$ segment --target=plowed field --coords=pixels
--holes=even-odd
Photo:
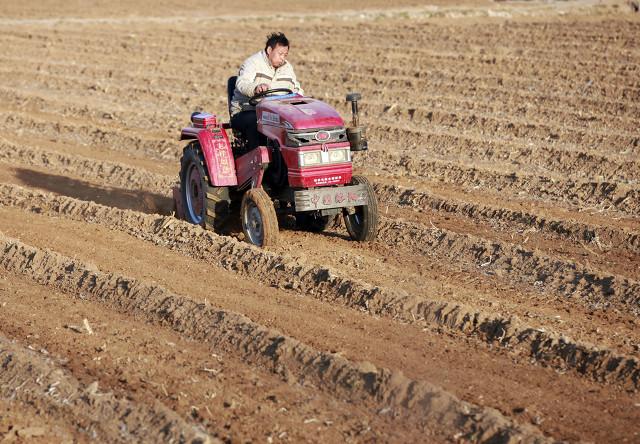
[[[356,0],[265,4],[247,0],[217,7],[214,2],[86,2],[9,2],[0,10],[0,442],[529,442],[640,442],[640,17],[629,2],[395,2]],[[375,243],[353,243],[340,223],[319,234],[302,231],[283,218],[278,246],[261,249],[246,244],[237,225],[222,236],[173,218],[171,194],[184,144],[176,140],[193,110],[205,110],[226,118],[226,80],[274,29],[284,31],[292,42],[290,58],[306,93],[326,101],[350,119],[345,93],[361,91],[361,118],[368,126],[370,151],[355,156],[355,170],[371,179],[380,205],[380,229]]]

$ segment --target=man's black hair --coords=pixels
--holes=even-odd
[[[267,39],[265,47],[265,52],[268,50],[266,49],[270,47],[273,49],[278,45],[284,46],[288,48],[289,46],[289,41],[283,33],[279,32],[275,32],[267,36]]]

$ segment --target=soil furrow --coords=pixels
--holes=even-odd
[[[598,79],[604,83],[638,85],[633,83],[633,78],[615,74],[622,69],[633,70],[634,66],[628,63],[636,55],[628,51],[616,52],[609,48],[605,55],[601,50],[581,48],[576,51],[583,55],[578,62],[572,62],[572,51],[558,51],[551,48],[544,52],[525,49],[515,45],[509,45],[508,49],[486,54],[481,53],[472,45],[447,44],[445,48],[437,48],[437,44],[443,41],[430,42],[422,46],[405,46],[405,50],[400,53],[392,51],[413,29],[409,28],[406,33],[401,34],[391,41],[377,41],[376,48],[391,50],[386,57],[395,63],[408,57],[417,62],[414,66],[443,65],[470,65],[482,73],[493,74],[497,64],[505,76],[517,79],[519,73],[537,73],[541,70],[548,71],[562,80],[577,76],[586,71],[607,73]],[[142,46],[129,39],[130,45],[117,45],[105,55],[117,51],[133,51],[143,53],[169,52],[178,56],[180,61],[188,56],[188,51],[193,48],[181,41],[192,37],[188,35],[178,43],[174,38],[164,41],[152,41]],[[317,27],[306,27],[305,31],[311,48],[329,45],[332,49],[341,53],[359,56],[368,49],[359,42],[347,42],[322,35]],[[68,53],[74,53],[81,50],[93,54],[104,53],[104,41],[88,39],[84,35],[77,39],[70,39],[66,42],[56,42],[55,49]],[[199,46],[208,57],[216,51],[224,53],[216,44]],[[325,62],[323,58],[311,51],[307,60],[319,63],[322,68]],[[243,46],[248,45],[250,41],[237,42],[242,50],[247,50]],[[295,36],[303,30],[296,27],[291,31]],[[126,35],[120,35],[119,41],[127,41]],[[338,32],[350,32],[339,26]],[[217,37],[221,40],[225,38],[224,34]]]
[[[581,93],[580,89],[570,92],[544,88],[540,90],[525,88],[521,90],[504,88],[498,81],[494,85],[478,84],[460,84],[444,80],[436,81],[430,78],[424,81],[425,85],[413,85],[412,89],[424,89],[424,94],[433,95],[437,97],[442,95],[459,97],[463,100],[473,97],[476,101],[494,103],[498,101],[526,107],[537,105],[548,105],[553,108],[559,108],[559,104],[567,108],[570,113],[579,110],[585,113],[599,114],[604,112],[608,113],[615,118],[619,117],[632,118],[640,109],[634,101],[623,101],[605,97],[595,98]],[[340,83],[345,83],[362,91],[364,97],[372,97],[382,100],[386,99],[394,104],[407,88],[406,81],[398,82],[393,82],[389,85],[381,84],[375,85],[368,74],[360,74],[361,70],[356,66],[349,69],[337,77],[331,84]],[[305,84],[309,91],[317,92],[316,87],[322,91],[328,88],[324,82],[306,80]],[[423,103],[421,94],[418,99],[407,98],[403,101],[409,105],[421,106]]]
[[[30,147],[21,147],[0,141],[0,161],[7,164],[40,167],[60,174],[76,176],[83,178],[96,178],[107,185],[138,190],[142,188],[159,196],[168,196],[173,185],[177,182],[177,178],[171,178],[170,176],[153,173],[139,168],[135,168],[123,163],[109,162],[76,155],[71,155]]]
[[[341,276],[330,268],[305,265],[287,257],[256,249],[231,238],[218,236],[194,226],[171,218],[153,216],[106,207],[90,202],[28,191],[16,186],[0,185],[3,204],[43,214],[58,215],[90,223],[96,223],[173,250],[252,279],[256,279],[269,286],[277,286],[320,299],[342,304],[380,316],[384,316],[410,323],[430,323],[511,347],[526,351],[532,358],[551,366],[562,368],[573,368],[594,379],[636,386],[640,384],[640,370],[636,359],[588,344],[581,344],[551,331],[525,325],[512,316],[505,317],[494,313],[440,300],[431,300],[384,288],[375,287]]]
[[[509,193],[515,197],[523,195],[534,198],[550,200],[581,208],[596,206],[612,208],[625,215],[634,216],[640,213],[640,191],[638,187],[612,182],[573,181],[523,174],[519,174],[515,172],[507,173],[478,168],[461,164],[438,161],[422,161],[411,156],[372,151],[368,153],[368,169],[381,171],[389,175],[399,175],[405,178],[414,178],[424,180],[433,180],[462,187],[474,187],[491,189],[503,193]]]
[[[607,152],[598,152],[607,159],[610,155],[609,150],[618,150],[617,146],[633,150],[637,138],[635,120],[599,113],[586,113],[583,108],[577,112],[571,109],[551,109],[530,103],[525,106],[502,104],[499,109],[491,103],[457,97],[444,96],[434,91],[418,105],[401,104],[396,101],[376,101],[366,98],[361,105],[362,112],[371,116],[381,116],[410,121],[414,124],[427,124],[437,123],[445,126],[474,127],[513,137],[530,137],[585,146],[592,150],[594,145],[609,144]],[[182,123],[182,119],[157,112],[151,115],[148,110],[144,115],[132,112],[124,113],[124,104],[88,108],[82,96],[75,98],[68,92],[53,96],[49,90],[46,95],[26,94],[18,89],[1,88],[0,93],[8,103],[12,103],[19,110],[27,106],[40,112],[56,112],[61,115],[102,120],[108,119],[130,127],[147,128],[149,121],[164,121],[176,127]],[[345,105],[341,99],[325,98],[327,102],[339,109]],[[218,99],[210,106],[210,110],[224,109],[226,102]],[[326,89],[325,83],[310,82],[319,89]],[[128,85],[141,79],[137,77],[124,79]],[[174,83],[182,78],[166,80]],[[72,98],[77,105],[68,103]],[[554,122],[564,122],[560,126]]]
[[[89,122],[82,124],[66,121],[46,121],[22,114],[12,113],[3,115],[2,125],[19,129],[21,133],[26,135],[30,133],[37,137],[41,137],[44,134],[52,135],[58,140],[89,146],[98,145],[108,147],[112,150],[123,152],[132,152],[142,157],[142,155],[160,160],[174,159],[180,156],[175,139],[179,136],[159,138],[155,137],[149,138],[138,135],[131,135],[121,129],[115,130],[95,123]]]
[[[600,175],[621,175],[622,179],[638,175],[638,167],[631,157],[625,161],[606,154],[595,154],[594,148],[605,145],[624,152],[635,152],[640,140],[635,133],[624,134],[606,129],[601,130],[576,127],[552,126],[545,123],[522,122],[512,119],[501,119],[475,112],[471,114],[427,108],[423,106],[410,108],[396,104],[386,105],[363,103],[362,112],[380,116],[377,120],[372,120],[369,126],[374,128],[374,135],[384,141],[391,133],[400,145],[411,145],[435,138],[429,143],[437,147],[442,145],[437,137],[453,137],[458,140],[456,153],[472,152],[467,145],[477,145],[478,141],[468,136],[470,128],[478,131],[475,136],[482,138],[485,133],[493,134],[499,140],[526,139],[527,147],[507,146],[502,149],[511,152],[509,159],[515,161],[521,158],[526,158],[531,154],[530,139],[536,139],[552,145],[541,148],[546,152],[546,162],[536,157],[538,163],[556,170],[573,171],[577,168],[582,171],[595,167]],[[88,117],[105,122],[105,115],[112,121],[116,116],[108,110],[90,110],[81,106],[70,107],[66,102],[61,111],[65,115]],[[126,130],[134,125],[140,128],[147,128],[149,120],[166,122],[165,114],[155,113],[126,118],[119,117],[119,121],[126,124]],[[51,101],[34,98],[20,100],[14,92],[11,98],[24,106],[26,101],[35,102],[40,111],[52,112]],[[423,129],[423,125],[440,126],[450,132],[452,128],[459,128],[462,134],[439,135]],[[35,126],[40,130],[37,123],[7,120],[4,125],[22,130]],[[410,127],[399,126],[395,123],[398,119],[410,121]],[[338,107],[343,105],[342,101],[329,99],[329,103]],[[497,152],[492,158],[499,160],[505,157],[503,152]],[[572,145],[589,147],[589,153],[579,148],[576,152]],[[570,144],[568,150],[554,147],[563,143]],[[173,118],[172,127],[183,123]],[[121,142],[129,146],[129,141],[125,140],[114,145],[116,150]],[[113,141],[95,140],[91,142],[108,143]],[[448,146],[451,141],[446,139],[444,146]],[[500,147],[494,144],[493,148],[500,151]],[[607,168],[599,165],[611,163]],[[102,127],[95,131],[105,131]],[[569,166],[564,166],[565,159]],[[123,115],[121,110],[116,114]]]
[[[318,351],[294,339],[254,323],[243,315],[205,307],[186,298],[172,294],[163,288],[118,275],[104,273],[90,268],[78,261],[48,251],[40,250],[2,236],[0,240],[2,248],[1,267],[10,272],[30,276],[34,281],[44,285],[53,285],[72,294],[84,293],[86,297],[107,304],[122,312],[136,312],[155,323],[165,323],[183,335],[224,348],[232,348],[247,360],[270,366],[274,372],[282,374],[301,382],[307,380],[312,381],[324,390],[354,401],[369,402],[379,407],[392,406],[402,410],[403,415],[425,422],[442,434],[461,433],[465,438],[485,442],[498,439],[518,439],[524,442],[544,442],[542,435],[531,426],[514,424],[492,409],[478,407],[462,401],[426,382],[412,381],[397,372],[378,368],[369,363],[354,363],[334,354]]]
[[[485,273],[498,274],[511,281],[521,282],[546,293],[550,292],[560,298],[576,298],[586,305],[589,310],[617,307],[633,314],[640,315],[640,284],[626,277],[603,274],[576,263],[547,256],[535,250],[528,250],[518,245],[512,245],[496,240],[487,240],[468,234],[460,234],[441,228],[429,228],[417,224],[395,220],[382,219],[378,235],[378,239],[390,246],[399,245],[405,250],[436,257],[455,263],[465,263],[474,268],[481,268]]]
[[[98,386],[101,393],[107,392],[141,405],[161,403],[187,421],[226,442],[286,438],[292,442],[342,442],[369,430],[366,434],[368,439],[390,442],[406,442],[415,440],[416,431],[409,429],[398,430],[398,422],[392,422],[391,415],[371,416],[370,412],[357,405],[342,402],[320,392],[311,385],[291,384],[269,369],[248,365],[233,354],[181,336],[175,331],[144,322],[137,314],[119,313],[98,301],[91,301],[81,294],[71,295],[35,283],[27,277],[14,279],[13,275],[3,274],[0,280],[0,316],[5,336],[17,339],[32,349],[56,357],[73,376],[87,385]],[[318,418],[318,423],[304,423],[308,418]],[[85,329],[83,318],[92,329],[92,335]],[[133,251],[131,258],[140,252]]]
[[[451,85],[461,84],[464,85],[468,84],[468,81],[462,81],[463,79],[454,78],[451,83]],[[494,85],[502,87],[499,89],[503,89],[504,83],[501,85],[499,85],[495,82],[504,82],[503,78],[496,78],[492,82]],[[407,75],[407,79],[403,80],[403,82],[410,80],[415,83],[416,80],[415,75],[410,73]],[[350,75],[354,75],[357,71],[345,66],[345,69],[338,69],[345,72],[352,71]],[[427,84],[423,85],[415,85],[423,88],[431,86],[433,88],[433,79],[430,79],[430,85]],[[530,83],[522,87],[517,87],[517,89],[522,90],[530,90]],[[455,75],[461,71],[454,69],[448,74],[444,74],[447,76]],[[301,60],[300,63],[301,68],[305,68],[305,64],[304,60]],[[522,71],[518,75],[514,76],[514,79],[518,79],[522,77]],[[203,70],[202,74],[209,73],[209,70]],[[334,65],[331,70],[336,71],[336,67]],[[194,66],[194,69],[204,69],[202,68],[198,68],[198,66]],[[105,61],[101,59],[101,65],[103,65]],[[544,87],[543,90],[547,91],[549,88]],[[434,73],[432,72],[429,76],[433,77]],[[370,78],[371,74],[366,74],[366,76]],[[481,84],[486,85],[485,80]],[[438,85],[440,89],[444,85]],[[474,87],[479,86],[483,87],[481,85],[474,85]],[[163,47],[163,52],[167,49]],[[464,61],[466,65],[469,62]],[[184,48],[186,49],[181,52],[184,52],[188,49]],[[454,63],[457,61],[453,60],[452,62]],[[613,83],[611,82],[603,82],[606,83]],[[442,65],[439,62],[438,65]],[[532,80],[526,80],[529,82]],[[363,83],[369,83],[368,81]],[[212,52],[212,56],[214,55]],[[478,80],[477,78],[474,80]],[[218,55],[220,54],[215,54]],[[476,83],[478,82],[473,82]]]
[[[400,65],[408,59],[415,61],[414,68],[382,68],[373,64],[360,67],[375,77],[376,82],[388,83],[394,81],[420,85],[427,74],[432,79],[449,79],[452,83],[473,81],[474,83],[507,86],[516,89],[523,89],[522,74],[531,74],[529,82],[541,83],[540,90],[544,87],[545,80],[534,75],[543,69],[551,75],[565,80],[554,84],[555,89],[575,90],[575,78],[581,78],[585,69],[589,69],[594,75],[589,86],[589,93],[632,99],[639,88],[629,73],[615,74],[621,70],[634,71],[627,61],[620,60],[618,68],[614,67],[616,59],[593,66],[573,66],[569,68],[554,66],[541,66],[549,63],[541,60],[534,62],[523,62],[522,57],[512,57],[502,54],[495,56],[485,56],[472,53],[463,54],[454,50],[453,52],[428,54],[425,58],[407,51],[390,58],[392,62]],[[99,69],[114,67],[104,72],[115,74],[115,81],[122,73],[114,69],[118,64],[118,53],[126,52],[130,53],[153,54],[171,52],[174,63],[186,63],[190,61],[189,50],[193,49],[187,41],[183,46],[168,48],[164,45],[154,48],[147,45],[140,47],[125,36],[121,36],[120,43],[114,42],[115,50],[105,54],[99,50],[104,48],[104,41],[96,45],[96,52],[104,56]],[[319,69],[326,70],[329,65],[317,50],[331,44],[332,50],[345,54],[353,54],[354,50],[338,43],[318,40],[309,43],[310,47],[298,65],[306,69],[308,64],[316,65]],[[74,74],[71,64],[47,64],[35,61],[37,70],[54,74]],[[202,54],[207,57],[226,54],[211,47],[202,47]],[[348,72],[348,66],[345,62],[337,61],[331,66],[338,72]],[[54,50],[69,54],[74,54],[79,51],[56,44]],[[89,65],[78,69],[88,74],[97,69]],[[50,51],[46,46],[42,48],[30,48],[33,53]],[[82,61],[86,64],[94,57],[96,62],[100,57],[90,55]],[[134,60],[128,69],[141,71]],[[17,58],[21,53],[15,49],[13,54],[6,54]],[[82,42],[83,51],[87,50],[88,42]],[[457,69],[464,65],[466,74]],[[614,89],[609,85],[626,85]],[[196,66],[197,74],[204,70]],[[246,51],[252,50],[248,47],[242,49]],[[27,59],[25,69],[29,68]],[[5,59],[8,64],[12,59]],[[499,75],[496,68],[500,68]]]
[[[572,262],[556,260],[516,246],[512,246],[494,239],[490,241],[449,232],[444,235],[440,232],[434,234],[432,230],[424,228],[404,226],[399,230],[393,229],[387,240],[393,244],[403,238],[413,239],[404,246],[410,251],[417,249],[422,254],[432,254],[436,251],[445,257],[454,258],[466,257],[470,264],[475,265],[489,261],[492,265],[486,269],[492,271],[497,267],[511,277],[531,285],[542,285],[558,294],[575,295],[586,301],[591,307],[606,308],[613,304],[622,304],[637,314],[640,300],[633,296],[640,294],[640,287],[624,278],[599,274],[586,269]],[[149,173],[139,169],[132,169],[124,166],[75,157],[71,158],[53,153],[8,148],[0,151],[0,155],[5,153],[4,161],[27,158],[25,164],[52,168],[61,173],[72,173],[76,171],[84,171],[112,185],[119,185],[129,189],[146,188],[158,194],[157,201],[162,200],[160,196],[166,195],[174,181],[170,177]],[[415,207],[421,204],[415,199],[420,196],[403,193],[399,199],[403,204]],[[403,224],[388,222],[387,230],[391,224],[396,227]],[[414,243],[415,239],[421,239],[418,244]],[[92,169],[85,166],[92,165]]]
[[[571,242],[586,243],[596,248],[615,246],[635,254],[640,254],[640,232],[616,226],[612,223],[605,225],[598,225],[591,223],[584,223],[570,218],[564,219],[539,214],[532,210],[528,211],[513,209],[496,205],[487,205],[437,196],[426,192],[422,192],[412,189],[378,183],[374,185],[377,196],[381,201],[402,207],[421,210],[425,208],[430,208],[438,212],[451,213],[462,215],[472,220],[480,220],[486,224],[493,225],[497,222],[505,227],[518,228],[523,231],[532,229],[541,231]]]
[[[532,142],[530,137],[507,142],[502,139],[498,128],[483,134],[463,129],[458,130],[436,125],[428,125],[424,130],[418,125],[373,123],[368,126],[368,134],[375,146],[382,146],[385,151],[392,147],[394,151],[409,153],[417,159],[437,156],[443,159],[459,159],[461,163],[488,162],[522,170],[532,170],[537,169],[540,174],[554,173],[560,177],[581,179],[598,177],[604,180],[626,183],[633,182],[640,176],[640,163],[632,160],[623,160],[619,161],[597,154],[591,154],[583,151],[558,148],[553,141]],[[619,146],[634,146],[631,142]]]
[[[628,135],[607,133],[600,134],[589,131],[568,131],[564,129],[559,130],[528,124],[518,125],[509,120],[503,124],[499,122],[491,123],[491,119],[487,119],[480,116],[473,115],[466,119],[462,116],[450,113],[439,119],[437,110],[424,110],[415,107],[407,110],[407,119],[416,123],[426,119],[423,123],[431,125],[441,120],[444,126],[462,125],[462,129],[466,132],[468,126],[475,127],[479,125],[479,130],[501,135],[510,133],[513,137],[526,138],[535,137],[546,142],[550,141],[554,142],[559,141],[590,146],[599,146],[606,145],[608,149],[627,154],[636,151],[640,139],[632,133]],[[90,138],[90,143],[105,143],[117,149],[120,145],[140,147],[142,143],[138,136],[128,136],[131,140],[113,139],[111,134],[103,134],[103,128],[96,128],[93,134],[101,137],[96,141],[96,137]],[[126,125],[135,124],[142,128],[148,125],[149,119],[160,122],[166,122],[166,117],[162,115],[155,117],[148,115],[140,116],[131,119]],[[144,154],[157,155],[167,149],[166,141],[152,141]],[[16,121],[11,124],[22,129],[30,127],[29,122]],[[166,104],[182,100],[180,97],[172,98],[173,93],[167,93]],[[580,153],[581,158],[573,163],[584,168],[583,163],[585,154]],[[169,119],[173,126],[178,126],[179,118],[175,117]],[[154,103],[159,97],[159,92],[157,88],[153,88]],[[151,88],[147,85],[137,92],[150,92]],[[113,92],[118,86],[104,86]],[[400,141],[404,142],[402,134],[395,134]],[[219,106],[223,116],[226,106]],[[385,135],[386,131],[384,126],[380,131]],[[416,134],[415,137],[422,138],[423,134]],[[449,121],[453,117],[458,123]],[[90,88],[96,85],[90,84],[86,88]],[[131,85],[127,90],[131,92]],[[404,143],[413,143],[409,140]],[[78,82],[73,82],[76,87]],[[554,164],[558,164],[557,158]],[[594,159],[594,165],[598,166]],[[385,106],[382,110],[389,107]]]
[[[575,151],[587,161],[589,156],[612,161],[616,159],[615,154],[601,151],[599,147],[614,147],[612,151],[625,149],[633,150],[640,142],[636,132],[622,133],[605,128],[569,127],[565,123],[562,127],[539,122],[530,119],[522,120],[515,118],[500,118],[478,112],[469,113],[444,109],[440,110],[424,107],[408,107],[397,103],[386,105],[364,103],[362,107],[363,112],[368,112],[372,121],[369,125],[383,132],[387,130],[396,134],[398,129],[407,130],[418,136],[428,136],[427,127],[441,127],[457,134],[463,139],[472,135],[479,138],[483,135],[490,135],[499,140],[520,140],[529,144],[533,140],[538,140],[547,144],[554,144],[547,149],[556,149],[558,153]],[[338,102],[328,101],[336,107],[342,104]],[[631,155],[627,160],[635,160]],[[563,147],[562,151],[554,146]],[[404,121],[405,125],[398,124]],[[374,115],[379,117],[374,120]]]
[[[0,329],[0,442],[182,441],[189,432],[226,442],[511,442],[529,440],[637,442],[640,413],[640,58],[638,0],[501,1],[485,0],[435,1],[420,7],[403,0],[391,8],[382,0],[324,1],[214,4],[205,0],[76,4],[5,0],[0,19]],[[360,92],[359,121],[366,126],[370,150],[353,154],[354,174],[368,176],[378,198],[377,237],[373,242],[353,242],[339,213],[319,232],[304,228],[300,217],[278,213],[278,242],[260,250],[246,242],[238,207],[216,233],[174,218],[171,190],[177,183],[183,142],[177,139],[193,111],[208,111],[228,122],[226,81],[248,56],[263,48],[267,32],[284,31],[291,43],[288,57],[306,94],[335,108],[349,126],[352,109],[344,94]],[[50,381],[25,385],[18,399],[2,384],[32,380],[39,367],[62,377],[77,394],[62,405],[47,392]],[[17,365],[10,375],[1,374],[7,346]],[[151,422],[137,439],[126,424]],[[95,333],[83,331],[85,319]]]
[[[110,393],[99,393],[97,385],[86,386],[64,371],[59,364],[45,354],[32,351],[13,343],[0,334],[0,396],[18,403],[31,404],[41,403],[45,407],[46,415],[63,419],[85,434],[85,439],[123,443],[174,441],[205,444],[204,443],[222,442],[207,435],[204,431],[186,423],[182,418],[158,402],[148,406],[137,404],[125,398],[119,398]],[[4,249],[3,259],[6,259],[7,238],[0,236]]]
[[[376,124],[371,125],[371,136],[385,142],[391,134],[397,141],[393,144],[399,144],[407,149],[411,146],[429,145],[429,153],[435,152],[441,156],[452,155],[465,157],[472,161],[477,159],[502,162],[507,161],[507,165],[533,165],[561,173],[579,177],[592,176],[594,172],[605,180],[634,178],[640,174],[640,168],[635,161],[620,161],[579,151],[573,152],[555,148],[553,145],[532,147],[530,142],[525,146],[513,145],[491,140],[488,145],[478,151],[479,144],[486,144],[486,137],[477,138],[453,133],[446,134],[402,127]],[[78,139],[78,134],[85,134],[81,142],[108,146],[117,151],[132,147],[141,147],[139,155],[152,153],[151,157],[166,159],[177,155],[178,149],[172,149],[171,142],[158,140],[150,141],[136,137],[123,137],[120,131],[108,130],[97,126],[93,128],[68,122],[63,125],[49,123],[29,117],[12,114],[5,122],[5,126],[18,128],[23,132],[27,127],[33,133],[53,132],[59,137]],[[627,147],[634,144],[628,141]],[[158,151],[164,147],[164,151]]]
[[[358,85],[369,96],[395,91],[400,92],[409,87],[438,95],[450,90],[464,98],[471,94],[493,100],[498,96],[511,95],[520,95],[536,101],[551,96],[555,102],[565,102],[573,109],[580,104],[581,111],[598,112],[606,111],[615,115],[622,113],[633,113],[637,107],[634,101],[608,97],[606,91],[602,92],[600,97],[593,97],[592,84],[586,83],[566,90],[544,86],[533,88],[529,86],[506,85],[503,77],[490,78],[485,80],[471,73],[463,79],[459,79],[458,71],[444,72],[442,67],[437,71],[421,72],[400,77],[396,74],[377,75],[373,78],[367,67],[349,65],[341,68],[332,65],[332,70],[327,72],[318,87],[322,91],[327,90],[328,86],[347,82]],[[77,70],[62,74],[23,72],[20,79],[29,78],[43,82],[50,88],[52,79],[59,88],[66,82],[76,91],[81,85],[81,90],[103,92],[107,90],[113,92],[121,90],[123,82],[129,85],[127,91],[141,93],[151,97],[155,100],[164,99],[169,103],[176,103],[170,97],[177,91],[187,91],[196,92],[203,87],[223,91],[223,85],[206,79],[218,77],[224,78],[235,69],[232,65],[216,67],[221,71],[218,75],[212,75],[210,69],[201,73],[202,80],[197,83],[191,80],[185,80],[178,71],[171,77],[164,76],[160,78],[149,77],[147,81],[140,83],[146,76],[140,77],[140,70],[122,71],[115,66],[111,69],[90,67],[83,69],[89,73],[96,69],[101,70],[95,74],[104,80],[99,82],[91,81],[91,76],[77,75]],[[304,74],[317,68],[315,65],[307,66],[307,62],[303,60],[298,64],[302,79],[307,78]],[[317,84],[311,79],[304,82],[307,86]],[[193,65],[194,72],[202,68]]]

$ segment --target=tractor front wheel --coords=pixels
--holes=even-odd
[[[272,201],[268,194],[261,188],[254,188],[247,191],[243,197],[240,211],[243,230],[245,237],[248,242],[261,247],[274,245],[276,244],[279,231],[277,218],[274,206]]]
[[[198,143],[194,142],[185,148],[181,162],[181,171],[180,176],[181,184],[180,189],[184,206],[185,219],[194,224],[200,225],[204,228],[218,231],[230,215],[229,207],[230,201],[228,187],[216,187],[209,184],[209,179],[205,168],[204,159]]]
[[[368,203],[365,205],[343,209],[343,216],[348,233],[352,240],[359,241],[373,241],[377,235],[378,215],[378,211],[377,200],[372,186],[366,177],[357,175],[352,177],[351,185],[365,185],[366,189]]]

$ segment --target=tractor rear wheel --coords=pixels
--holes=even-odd
[[[272,201],[268,194],[261,188],[254,188],[247,191],[243,197],[240,211],[242,223],[243,231],[248,242],[258,246],[270,246],[276,244],[279,231],[277,218],[274,206]]]
[[[377,201],[374,190],[367,178],[363,176],[356,175],[352,177],[351,185],[365,185],[367,194],[368,205],[365,205],[343,209],[343,216],[347,230],[351,239],[358,241],[373,241],[377,235],[378,215],[378,210]]]
[[[205,166],[204,158],[198,142],[191,142],[184,150],[181,161],[180,188],[184,204],[185,220],[211,230],[219,230],[229,217],[230,212],[229,208],[230,202],[228,187],[218,187],[210,185],[209,178]]]

